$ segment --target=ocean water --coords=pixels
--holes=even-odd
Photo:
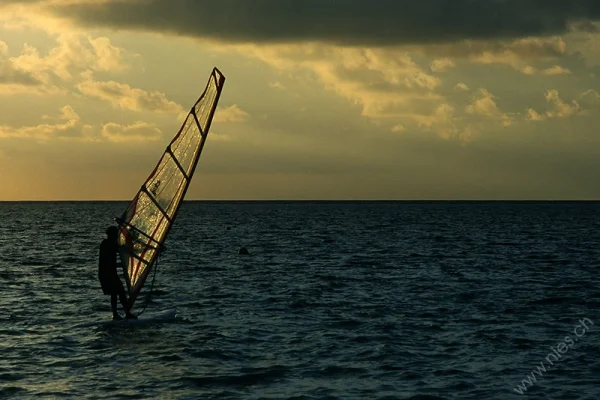
[[[139,327],[103,326],[76,328],[79,323],[111,318],[109,298],[102,295],[97,278],[97,251],[105,229],[127,203],[60,202],[56,203],[0,203],[0,398],[259,399],[600,399],[600,294],[598,277],[600,260],[600,202],[185,202],[167,243],[168,250],[160,261],[153,293],[145,314],[176,307],[179,314],[174,322]],[[248,256],[237,255],[242,245],[250,251]]]

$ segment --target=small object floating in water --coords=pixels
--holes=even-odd
[[[248,250],[244,247],[241,247],[238,252],[238,255],[248,255],[250,254]]]

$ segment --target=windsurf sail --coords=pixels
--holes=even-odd
[[[122,215],[116,219],[119,226],[120,257],[128,290],[130,306],[132,306],[154,266],[166,240],[188,188],[206,140],[225,80],[224,75],[215,67],[203,93],[191,109],[179,131],[171,141],[157,165]]]

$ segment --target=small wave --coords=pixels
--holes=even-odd
[[[55,276],[59,276],[63,267],[61,264],[51,264],[53,265],[43,266],[37,270],[39,271],[38,272],[51,274],[51,275]]]
[[[315,376],[324,377],[349,376],[366,374],[370,371],[364,368],[354,367],[335,365],[331,365],[323,368],[319,370],[309,374]]]
[[[362,325],[363,324],[359,321],[355,319],[345,319],[343,320],[335,321],[330,324],[330,326],[335,328],[350,329],[354,329]]]
[[[72,256],[67,256],[61,260],[63,265],[78,265],[85,264],[89,262],[89,259],[80,257]]]
[[[227,375],[207,376],[182,378],[183,381],[189,382],[196,386],[202,387],[213,386],[253,386],[259,384],[264,384],[281,379],[287,374],[287,367],[277,366],[263,369],[251,370],[246,373],[242,373],[238,375]]]
[[[9,387],[0,388],[0,397],[5,398],[11,398],[12,396],[19,395],[23,395],[27,390],[21,387],[15,386],[7,386]]]
[[[169,294],[169,292],[165,290],[159,289],[152,288],[152,296],[164,296]]]
[[[478,293],[474,291],[468,291],[470,292],[465,292],[457,294],[457,300],[460,302],[470,302],[478,297],[479,297],[479,293]]]
[[[161,361],[165,362],[182,361],[183,359],[184,358],[176,354],[170,354],[168,355],[163,355],[157,358]]]
[[[493,246],[506,246],[517,247],[522,245],[521,243],[515,242],[507,242],[497,241],[499,242],[491,241],[493,242],[488,242],[488,245]]]
[[[543,299],[533,300],[529,302],[529,304],[534,305],[545,305],[564,304],[568,304],[581,301],[579,298],[567,296],[557,296],[555,297],[548,297]]]
[[[9,382],[14,381],[18,381],[24,378],[24,376],[22,375],[11,373],[0,373],[0,381]]]
[[[224,351],[212,349],[207,349],[205,350],[193,350],[189,353],[195,358],[202,359],[208,359],[226,361],[235,360],[240,356],[237,354],[230,354]]]
[[[288,306],[292,309],[300,309],[309,308],[317,306],[317,303],[312,302],[308,300],[302,299],[294,301]]]
[[[51,266],[51,264],[43,262],[40,258],[34,257],[25,257],[15,262],[18,265],[28,267],[44,267]]]
[[[519,349],[529,349],[534,348],[539,345],[540,345],[540,342],[536,340],[529,339],[523,338],[516,338],[512,340],[513,344],[514,345]]]

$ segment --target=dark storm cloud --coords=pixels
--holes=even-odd
[[[600,19],[600,0],[339,0],[121,0],[107,3],[56,5],[52,8],[56,13],[73,18],[85,25],[156,31],[195,37],[218,39],[234,42],[287,42],[315,40],[353,45],[390,45],[446,42],[464,39],[504,39],[528,36],[544,36],[565,33],[573,22],[580,27],[591,26],[588,22]]]

